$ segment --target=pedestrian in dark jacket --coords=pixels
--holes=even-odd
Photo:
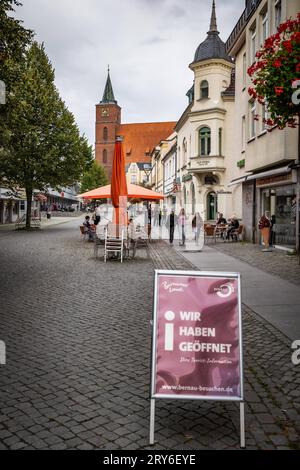
[[[169,241],[172,246],[174,239],[174,233],[175,227],[177,224],[177,217],[175,214],[174,210],[172,210],[167,219],[167,228],[169,232]]]

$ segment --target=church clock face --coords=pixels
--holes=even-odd
[[[109,115],[109,113],[108,108],[107,110],[106,108],[102,110],[102,117],[108,117]]]

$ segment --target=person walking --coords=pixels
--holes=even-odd
[[[172,209],[167,219],[167,228],[169,232],[169,241],[172,246],[174,239],[174,233],[175,227],[177,224],[177,218],[173,209]]]
[[[180,245],[183,246],[185,246],[186,237],[185,233],[186,221],[186,217],[185,210],[186,209],[182,208],[179,215],[179,219],[178,221],[180,229],[181,241]]]
[[[200,234],[204,224],[203,225],[203,220],[199,213],[200,212],[197,212],[194,217],[192,221],[192,228],[193,232],[195,235],[195,241],[197,245],[199,244],[199,240]]]

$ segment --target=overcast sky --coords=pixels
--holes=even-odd
[[[75,116],[81,132],[85,134],[94,145],[95,104],[101,100],[107,75],[107,65],[110,64],[111,76],[115,97],[122,108],[122,123],[178,120],[187,104],[186,93],[193,81],[193,73],[187,66],[192,62],[196,48],[205,38],[209,27],[212,0],[22,0],[24,6],[17,8],[17,18],[24,20],[25,26],[34,30],[38,41],[45,43],[46,51],[56,71],[56,84],[62,97]],[[225,41],[242,13],[245,0],[216,0],[218,27],[221,37]]]

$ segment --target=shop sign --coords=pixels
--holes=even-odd
[[[239,275],[208,274],[198,273],[180,274],[157,272],[156,277],[156,304],[154,310],[154,318],[152,364],[152,397],[207,399],[242,400],[241,345],[240,296]]]
[[[261,178],[256,181],[256,186],[258,187],[272,185],[281,184],[279,183],[293,182],[292,173],[293,172],[291,172],[284,175],[273,176],[269,176],[266,178]]]
[[[218,273],[171,271],[156,271],[155,283],[152,348],[151,401],[160,398],[171,400],[179,399],[239,401],[243,404],[243,378],[241,310],[240,275],[235,273]],[[151,415],[154,421],[154,403],[151,403]],[[241,414],[243,422],[244,410],[242,405]],[[243,443],[242,434],[241,430],[241,443]],[[154,434],[154,423],[152,429]]]

